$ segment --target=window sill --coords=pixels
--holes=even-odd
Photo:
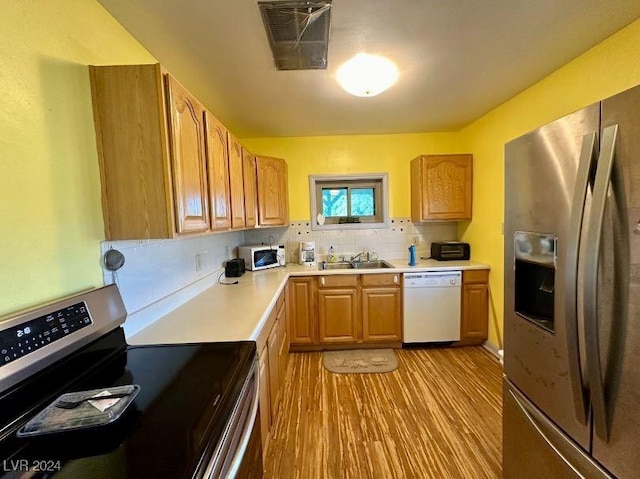
[[[362,223],[353,223],[331,224],[327,224],[321,225],[316,222],[318,221],[311,221],[311,229],[320,231],[325,230],[351,230],[374,229],[381,229],[390,228],[390,222]]]

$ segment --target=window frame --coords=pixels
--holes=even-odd
[[[312,230],[368,229],[385,228],[390,227],[388,173],[368,173],[366,174],[332,175],[327,174],[319,175],[309,175],[309,186],[311,225]],[[322,212],[322,187],[345,188],[351,189],[360,187],[367,188],[373,187],[377,205],[381,208],[380,221],[367,221],[359,223],[327,223],[320,225],[317,220],[318,214]]]

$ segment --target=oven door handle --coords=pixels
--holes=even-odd
[[[259,368],[254,367],[254,373],[255,377],[254,386],[254,396],[250,412],[247,419],[239,444],[229,468],[227,477],[232,478],[236,477],[248,446],[249,441],[253,432],[253,428],[256,422],[259,404]]]

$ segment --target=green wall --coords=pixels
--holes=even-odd
[[[0,18],[0,166],[0,233],[2,249],[0,256],[0,315],[88,288],[103,285],[99,260],[99,242],[104,239],[98,167],[87,64],[154,63],[154,58],[95,1],[61,0],[3,0]]]

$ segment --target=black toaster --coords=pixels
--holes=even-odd
[[[467,243],[455,241],[447,241],[445,242],[434,242],[431,246],[431,257],[439,261],[458,260],[470,260],[470,245]]]
[[[225,269],[225,277],[238,277],[242,276],[245,272],[245,261],[241,257],[236,259],[231,259],[226,262]]]

